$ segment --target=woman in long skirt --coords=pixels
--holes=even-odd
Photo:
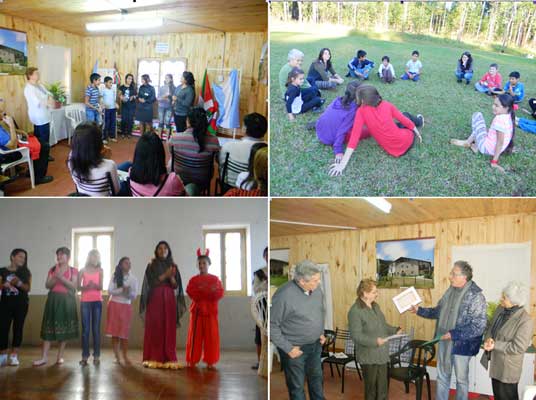
[[[145,319],[145,326],[143,352],[143,366],[151,368],[166,368],[177,369],[181,367],[177,360],[176,349],[176,330],[180,325],[179,321],[186,309],[181,277],[177,266],[173,260],[171,250],[167,242],[162,241],[157,244],[155,251],[155,256],[148,265],[145,272],[140,303],[140,313]]]
[[[79,337],[78,320],[76,298],[76,291],[78,279],[78,270],[69,266],[70,254],[70,250],[64,246],[56,250],[57,264],[49,270],[46,282],[46,287],[49,291],[46,302],[43,317],[41,329],[41,339],[43,340],[42,357],[40,360],[34,361],[33,366],[39,366],[47,364],[48,360],[48,354],[52,341],[58,341],[59,347],[56,364],[63,364],[63,354],[67,340],[77,339]]]

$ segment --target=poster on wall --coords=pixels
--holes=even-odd
[[[434,288],[434,260],[435,238],[423,238],[425,239],[386,241],[376,242],[376,252],[377,274],[378,287],[383,288],[396,288],[413,286],[417,289]]]
[[[28,65],[27,36],[26,33],[8,29],[0,28],[0,75],[23,75],[25,72]]]

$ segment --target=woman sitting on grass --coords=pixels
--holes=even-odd
[[[341,162],[343,155],[345,142],[351,131],[353,126],[355,117],[358,107],[355,101],[356,95],[356,91],[362,83],[361,81],[351,81],[347,86],[344,96],[338,97],[330,104],[321,116],[316,123],[316,131],[318,139],[322,143],[333,147],[333,151],[335,155],[335,163]],[[361,135],[362,138],[370,136],[368,130]]]
[[[339,85],[343,83],[344,79],[339,76],[335,71],[332,65],[331,56],[331,52],[329,48],[324,48],[320,50],[318,58],[311,65],[308,73],[307,80],[312,86],[316,86],[320,89],[335,89]]]
[[[302,91],[301,87],[304,80],[304,71],[299,68],[295,67],[288,73],[288,79],[286,84],[287,88],[285,95],[286,108],[287,110],[289,120],[291,121],[295,120],[295,114],[301,114],[311,110],[314,112],[318,112],[325,101],[325,99],[320,98],[313,90]]]
[[[399,157],[405,154],[414,145],[416,137],[422,142],[422,136],[416,127],[424,127],[424,118],[420,114],[416,117],[406,112],[402,113],[390,102],[383,100],[376,88],[367,84],[363,84],[356,90],[356,103],[359,108],[356,113],[354,123],[345,153],[341,160],[330,166],[329,175],[334,176],[341,175],[349,161],[351,156],[361,139],[366,137],[364,128],[365,124],[369,133],[387,153],[395,157]],[[394,119],[400,122],[395,123]]]
[[[491,163],[491,167],[496,168],[503,172],[505,171],[499,164],[499,157],[503,152],[510,153],[513,149],[514,145],[515,127],[515,121],[514,98],[508,94],[502,94],[495,97],[492,108],[495,116],[488,131],[482,112],[475,112],[472,116],[472,133],[466,140],[451,139],[450,143],[457,146],[472,148],[473,152],[492,156]]]

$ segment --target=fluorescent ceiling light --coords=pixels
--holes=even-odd
[[[389,214],[392,207],[392,204],[383,198],[381,197],[364,197],[363,199],[376,207],[382,211]]]
[[[91,31],[99,31],[122,30],[133,30],[148,29],[160,27],[163,25],[163,17],[156,17],[149,19],[132,19],[104,22],[86,23],[86,30]]]
[[[315,227],[332,228],[340,229],[353,230],[357,230],[357,228],[355,227],[349,226],[329,225],[312,223],[295,221],[281,220],[274,219],[270,219],[270,222],[273,223],[285,224],[298,225]]]

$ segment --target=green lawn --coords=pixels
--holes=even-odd
[[[526,97],[521,106],[528,108],[526,100],[536,96],[536,61],[512,52],[503,53],[483,50],[457,42],[421,36],[393,34],[367,35],[353,33],[339,38],[326,38],[321,34],[271,32],[271,54],[270,123],[271,147],[271,196],[536,196],[536,136],[516,128],[515,149],[514,154],[501,156],[501,164],[506,170],[506,175],[490,168],[489,156],[475,155],[469,150],[447,144],[451,138],[466,138],[470,133],[471,114],[476,111],[483,111],[488,127],[492,119],[492,98],[475,92],[472,85],[458,84],[454,75],[456,61],[465,49],[473,53],[475,73],[472,84],[486,72],[490,63],[497,62],[505,83],[510,71],[518,70],[525,85]],[[278,75],[280,68],[286,62],[288,50],[295,47],[306,53],[303,68],[307,72],[310,64],[322,47],[329,47],[332,52],[334,68],[342,76],[346,75],[346,64],[354,56],[357,49],[365,49],[376,65],[369,82],[377,87],[383,98],[393,103],[402,111],[424,115],[426,124],[422,132],[424,141],[400,158],[391,157],[381,149],[373,139],[361,141],[342,177],[328,177],[328,168],[334,158],[331,147],[321,144],[316,137],[316,133],[305,129],[306,123],[317,119],[319,115],[311,112],[298,116],[295,122],[288,121],[284,103],[280,98]],[[422,81],[418,83],[397,80],[393,85],[383,85],[375,75],[382,56],[389,55],[399,77],[413,49],[420,50],[423,69]],[[327,106],[334,98],[344,93],[344,84],[335,91],[323,91]],[[519,110],[518,115],[531,118]]]

